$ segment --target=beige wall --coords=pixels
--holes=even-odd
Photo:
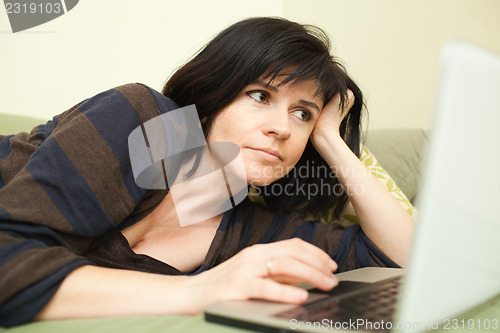
[[[430,128],[432,121],[432,112],[436,95],[439,51],[444,42],[451,38],[460,38],[474,42],[500,54],[500,1],[496,0],[314,0],[307,1],[297,0],[286,0],[285,5],[285,17],[305,23],[313,23],[327,30],[333,41],[334,46],[333,51],[343,62],[364,91],[370,116],[370,128],[397,127],[419,127]]]
[[[236,21],[252,16],[283,16],[284,1],[254,0],[250,3],[231,0],[213,0],[207,1],[185,0],[81,0],[74,9],[54,20],[24,32],[12,33],[2,3],[0,10],[0,112],[29,115],[48,118],[67,109],[83,99],[118,85],[130,82],[141,82],[159,90],[168,76],[177,67],[181,65],[194,53],[220,31]]]
[[[5,11],[0,10],[0,112],[29,115],[48,118],[65,110],[79,101],[103,90],[128,82],[143,82],[159,90],[169,74],[219,31],[235,21],[252,16],[282,16],[304,23],[316,24],[325,29],[332,37],[335,53],[342,61],[365,93],[370,114],[370,127],[429,127],[436,86],[438,57],[439,50],[444,41],[452,37],[465,38],[500,53],[500,0],[256,0],[250,1],[220,0],[198,1],[145,0],[141,1],[107,0],[83,0],[71,11],[52,22],[12,35]]]

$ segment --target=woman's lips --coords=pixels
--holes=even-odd
[[[277,162],[282,161],[282,158],[279,152],[275,151],[271,149],[263,148],[248,148],[252,151],[264,159],[271,162]]]

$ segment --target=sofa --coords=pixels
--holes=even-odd
[[[108,318],[77,320],[67,320],[31,323],[6,329],[0,327],[0,333],[47,332],[53,333],[62,332],[88,332],[101,333],[118,332],[122,333],[133,332],[201,332],[205,333],[246,332],[245,330],[205,322],[203,316],[147,316]],[[414,203],[418,193],[418,186],[421,176],[421,167],[425,151],[425,147],[428,140],[427,132],[421,129],[379,129],[368,131],[365,142],[367,147],[373,154],[382,168],[390,175],[390,180],[397,184],[409,201]],[[46,121],[29,117],[0,114],[0,134],[4,135],[16,133],[22,131],[28,131],[36,125]],[[497,312],[500,308],[500,302],[493,308],[487,308],[476,315],[485,318],[498,318],[498,313],[488,313],[491,309]],[[375,164],[371,161],[365,161],[365,164]]]

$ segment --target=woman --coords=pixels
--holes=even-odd
[[[360,118],[363,104],[360,90],[330,55],[328,40],[320,30],[280,19],[256,18],[237,23],[223,31],[194,58],[175,73],[165,85],[162,95],[147,87],[137,84],[121,86],[88,99],[27,134],[3,137],[0,142],[1,296],[1,324],[7,326],[35,320],[126,315],[199,314],[208,305],[220,300],[257,298],[290,303],[304,303],[308,293],[290,284],[305,281],[326,291],[338,284],[332,272],[370,265],[404,266],[412,231],[412,218],[360,162]],[[247,182],[261,195],[267,208],[246,199],[234,209],[186,227],[180,227],[171,193],[166,190],[147,190],[137,186],[131,169],[126,138],[135,128],[153,118],[189,104],[195,104],[207,142],[231,142],[239,147],[244,160]],[[347,228],[305,221],[299,217],[308,214],[323,216],[329,212],[338,218],[349,197],[361,224]],[[332,170],[328,175],[299,175],[295,170],[323,166]],[[341,183],[343,192],[323,191],[313,196],[302,188],[310,189],[312,184],[332,189]],[[289,190],[285,196],[267,190],[276,184]]]

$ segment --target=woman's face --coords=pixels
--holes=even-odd
[[[293,168],[300,158],[303,152],[323,106],[323,101],[321,96],[316,95],[317,87],[314,81],[305,81],[294,84],[290,83],[277,87],[281,81],[277,78],[269,86],[265,80],[259,80],[245,87],[233,102],[219,113],[213,121],[207,142],[229,142],[237,144],[241,150],[246,169],[247,183],[259,186],[267,185],[284,176]]]

